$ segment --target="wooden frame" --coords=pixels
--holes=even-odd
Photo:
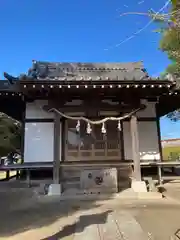
[[[88,161],[86,160],[92,161],[96,161],[101,160],[99,161],[116,160],[122,160],[122,149],[121,149],[123,145],[122,133],[121,135],[119,131],[117,134],[117,143],[118,147],[115,149],[109,149],[108,146],[107,137],[103,140],[95,140],[100,142],[97,143],[103,144],[104,146],[104,148],[100,149],[96,149],[95,144],[91,144],[91,148],[88,150],[84,150],[80,148],[80,144],[77,145],[77,149],[72,150],[68,150],[68,121],[65,121],[65,133],[64,137],[65,141],[65,161]],[[74,158],[76,159],[72,159],[71,157],[68,153],[70,153],[76,155]],[[110,155],[114,153],[116,154],[116,156]],[[87,154],[89,156],[84,156]]]
[[[26,118],[24,119],[25,123],[45,123],[54,122],[54,119],[46,118]]]
[[[59,184],[60,178],[60,163],[62,159],[62,131],[61,118],[59,114],[55,113],[54,116],[54,148],[53,171],[53,181],[55,184]]]
[[[25,140],[25,125],[26,121],[25,123],[26,111],[26,103],[24,101],[24,97],[23,100],[23,107],[22,118],[22,122],[21,137],[21,152],[22,164],[24,161],[24,154]]]
[[[157,106],[157,102],[156,105],[156,121],[157,127],[158,141],[159,149],[160,157],[160,161],[163,161],[163,159],[162,147],[161,138],[160,125],[160,121],[158,115]]]
[[[141,181],[141,168],[140,164],[139,147],[139,140],[138,127],[137,116],[132,114],[130,122],[130,126],[132,142],[132,155],[134,163],[134,176],[135,180],[140,181]]]

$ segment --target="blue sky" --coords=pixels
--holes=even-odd
[[[155,0],[151,1],[147,0],[140,4],[141,0],[130,0],[132,1],[123,0],[119,1],[115,0],[75,0],[77,1],[69,0],[33,0],[29,1],[21,0],[2,0],[0,3],[0,33],[1,37],[0,52],[1,59],[0,64],[0,78],[3,79],[3,72],[6,71],[13,75],[17,75],[27,71],[31,64],[32,59],[39,60],[55,61],[102,62],[108,61],[109,62],[123,62],[143,60],[146,68],[151,75],[155,76],[162,72],[169,62],[165,54],[158,50],[159,34],[153,32],[154,29],[158,28],[157,25],[153,24],[140,34],[124,44],[116,48],[116,45],[144,26],[150,20],[146,17],[140,16],[129,16],[119,17],[120,13],[128,11],[138,11],[147,12],[151,7],[157,12],[164,4],[166,0]],[[168,135],[166,126],[172,131],[171,127],[175,125],[162,118],[162,136]]]
[[[162,117],[160,121],[161,127],[161,138],[164,139],[176,138],[180,138],[180,121],[174,122],[170,120],[166,117]]]

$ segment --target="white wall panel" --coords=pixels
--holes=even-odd
[[[157,125],[155,121],[147,121],[145,122],[139,121],[138,124],[139,139],[140,149],[140,159],[143,160],[158,160],[160,159],[159,146],[158,138]],[[123,122],[124,139],[125,155],[125,159],[132,159],[132,143],[130,129],[130,122]]]
[[[42,118],[50,119],[54,118],[54,117],[53,113],[49,113],[43,110],[42,108],[43,106],[48,104],[48,101],[46,100],[35,100],[34,102],[28,103],[26,105],[26,119],[44,119]]]
[[[26,123],[25,126],[25,137],[24,156],[24,162],[48,162],[53,161],[53,143],[54,127],[54,123]]]

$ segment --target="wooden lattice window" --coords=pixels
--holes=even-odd
[[[86,134],[86,128],[87,126],[85,122],[81,121],[80,131],[81,132],[77,133],[76,128],[76,121],[68,120],[66,122],[66,160],[74,161],[85,160],[119,160],[121,157],[121,153],[120,134],[117,128],[117,122],[110,121],[106,123],[105,127],[107,131],[106,134],[102,134],[101,129],[102,125],[93,125],[91,134]]]

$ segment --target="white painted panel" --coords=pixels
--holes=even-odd
[[[24,162],[48,162],[53,161],[53,143],[54,127],[54,123],[26,123],[25,126],[25,138],[24,157]]]
[[[144,101],[143,99],[142,104],[145,104],[146,106],[146,108],[144,110],[137,112],[137,117],[156,117],[156,103],[154,102],[147,102],[145,99]]]
[[[139,132],[140,146],[140,158],[143,160],[159,160],[160,158],[159,146],[158,135],[157,124],[155,121],[151,121],[149,122],[139,122],[138,125]]]
[[[138,124],[140,151],[140,159],[143,160],[159,160],[160,158],[159,147],[158,138],[157,125],[155,121],[148,121],[144,122],[140,121]],[[130,122],[123,122],[124,138],[125,155],[125,159],[132,159],[132,146],[130,128]]]
[[[54,114],[52,113],[48,113],[48,112],[43,110],[42,108],[43,106],[48,104],[48,101],[44,100],[35,100],[34,102],[28,103],[26,105],[26,119],[41,119],[46,118],[50,119],[54,118]]]

